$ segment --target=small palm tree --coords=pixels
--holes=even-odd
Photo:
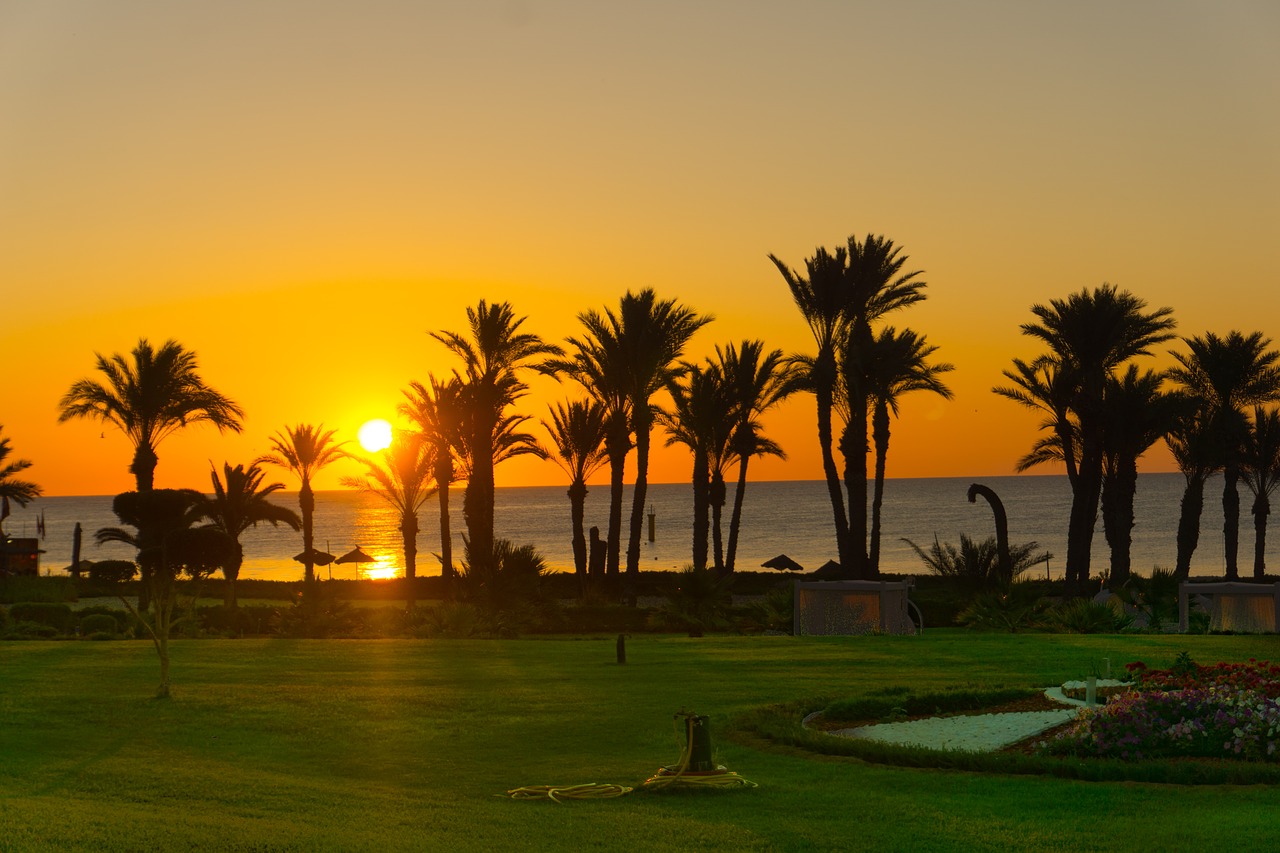
[[[3,519],[9,515],[9,501],[16,503],[23,508],[42,493],[41,487],[33,482],[17,478],[15,475],[30,468],[32,464],[29,460],[17,459],[11,462],[7,461],[12,451],[8,437],[0,437],[0,499],[3,503],[3,510],[0,514],[0,535],[2,535]],[[4,425],[0,425],[1,433]]]
[[[431,376],[427,386],[414,381],[403,394],[407,400],[399,405],[399,412],[412,422],[431,445],[435,464],[433,475],[438,491],[442,577],[451,581],[455,576],[452,554],[449,490],[456,477],[456,461],[462,452],[461,420],[463,416],[461,383],[455,378],[442,382]]]
[[[117,354],[107,358],[98,353],[96,368],[105,378],[105,383],[86,378],[75,382],[59,402],[59,423],[75,418],[90,418],[114,425],[124,433],[136,449],[129,471],[135,475],[137,492],[153,489],[158,446],[163,439],[180,429],[195,423],[210,423],[220,431],[240,432],[243,413],[239,406],[207,385],[198,373],[196,354],[170,339],[155,350],[145,338],[140,340],[129,358]]]
[[[255,460],[255,464],[266,463],[278,466],[295,474],[300,479],[299,500],[302,520],[304,579],[308,587],[314,582],[314,533],[313,526],[315,499],[311,483],[314,476],[325,467],[349,455],[341,448],[346,442],[334,442],[335,430],[325,430],[323,425],[298,424],[278,432],[270,439],[273,452]]]
[[[977,542],[965,534],[961,534],[959,547],[949,543],[942,543],[937,539],[927,551],[909,539],[901,540],[910,546],[932,574],[964,581],[977,588],[986,590],[1005,589],[1031,566],[1052,558],[1051,554],[1044,552],[1037,553],[1040,547],[1035,541],[1010,546],[1012,577],[1005,578],[1000,570],[999,550],[995,536]]]
[[[239,537],[249,529],[265,522],[277,526],[284,524],[296,531],[301,528],[301,518],[291,510],[273,503],[268,499],[272,494],[285,487],[280,483],[262,484],[265,474],[257,463],[232,467],[229,463],[225,463],[221,479],[216,469],[211,471],[213,496],[207,499],[204,510],[213,527],[223,532],[232,543],[230,558],[221,568],[226,582],[225,605],[229,610],[237,607],[235,585],[245,557]]]
[[[607,422],[604,406],[597,400],[558,403],[549,409],[551,422],[541,421],[551,438],[554,450],[550,457],[570,478],[568,496],[570,500],[575,568],[580,581],[585,581],[588,568],[588,558],[585,531],[585,500],[588,493],[586,481],[608,461],[605,445],[607,437]]]
[[[1247,335],[1234,330],[1223,338],[1209,332],[1204,336],[1184,339],[1189,353],[1171,352],[1179,365],[1169,371],[1169,376],[1210,412],[1210,428],[1216,435],[1219,448],[1222,452],[1225,571],[1228,579],[1238,578],[1238,545],[1240,454],[1248,428],[1245,412],[1248,407],[1280,400],[1280,352],[1270,349],[1271,341],[1258,332]]]
[[[1242,455],[1241,477],[1254,497],[1251,509],[1255,524],[1254,577],[1260,581],[1265,577],[1265,550],[1268,521],[1271,505],[1271,496],[1280,484],[1280,412],[1256,406]]]
[[[1204,487],[1208,477],[1220,470],[1222,453],[1210,413],[1200,407],[1195,399],[1185,393],[1175,392],[1177,402],[1173,422],[1164,438],[1185,480],[1176,537],[1177,552],[1174,576],[1179,582],[1188,579],[1192,557],[1198,545],[1201,518],[1204,502]]]
[[[898,401],[901,396],[914,391],[928,391],[949,400],[954,395],[940,378],[941,374],[952,371],[955,367],[948,363],[929,363],[929,359],[938,348],[927,343],[925,337],[909,329],[900,331],[888,326],[876,336],[868,350],[866,376],[868,389],[873,408],[872,433],[875,450],[875,467],[870,538],[870,577],[879,577],[881,515],[890,432],[890,414],[899,415]]]
[[[367,469],[365,477],[345,477],[341,479],[342,485],[378,496],[398,513],[405,564],[405,575],[407,582],[407,609],[412,609],[415,603],[414,582],[416,574],[417,535],[419,530],[418,512],[424,502],[438,491],[433,484],[435,462],[432,444],[419,432],[397,432],[391,445],[374,459],[360,459]]]
[[[1061,462],[1064,466],[1070,483],[1075,484],[1078,472],[1079,432],[1071,407],[1075,394],[1076,382],[1068,366],[1050,356],[1041,356],[1030,363],[1014,358],[1014,369],[1002,372],[1013,384],[992,388],[993,392],[1033,410],[1044,412],[1045,417],[1039,428],[1048,434],[1040,439],[1029,453],[1019,460],[1014,469],[1020,473],[1040,464]]]

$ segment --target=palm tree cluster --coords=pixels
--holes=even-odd
[[[928,361],[938,349],[913,330],[877,326],[887,315],[925,300],[922,271],[905,271],[908,256],[890,240],[873,234],[861,240],[854,236],[833,251],[820,246],[799,272],[771,254],[814,338],[817,352],[792,357],[802,372],[803,387],[815,394],[817,406],[817,432],[833,514],[839,560],[845,575],[865,579],[879,575],[880,515],[892,414],[898,414],[898,398],[911,391],[924,390],[950,399],[952,393],[939,376],[953,369],[953,365]],[[875,458],[871,527],[868,532],[868,469],[869,439],[874,440]],[[832,421],[837,415],[843,421],[837,442]],[[837,448],[843,460],[843,471],[836,463]]]
[[[12,452],[9,437],[0,437],[0,500],[3,504],[3,508],[0,512],[0,536],[3,536],[3,521],[10,513],[10,500],[23,508],[42,493],[41,487],[35,483],[16,476],[31,467],[32,463],[24,459],[16,459],[11,462],[7,460]],[[0,425],[1,433],[4,425]]]
[[[1177,365],[1165,371],[1140,368],[1133,360],[1153,354],[1154,346],[1174,339],[1171,308],[1148,311],[1144,300],[1106,283],[1030,309],[1038,320],[1022,325],[1023,333],[1044,343],[1049,351],[1028,362],[1017,358],[1003,374],[1010,384],[994,387],[994,392],[1042,414],[1042,435],[1016,465],[1019,472],[1044,463],[1062,463],[1072,487],[1066,572],[1069,589],[1080,594],[1089,575],[1093,532],[1100,506],[1110,555],[1108,582],[1118,588],[1131,578],[1130,552],[1137,481],[1137,460],[1156,443],[1165,440],[1186,480],[1177,535],[1176,577],[1186,579],[1198,540],[1204,485],[1211,473],[1224,473],[1224,563],[1227,579],[1238,578],[1239,481],[1243,480],[1254,495],[1253,512],[1256,527],[1255,574],[1261,578],[1269,500],[1280,478],[1280,415],[1264,406],[1280,399],[1280,356],[1260,333],[1183,338],[1188,352],[1170,351]]]

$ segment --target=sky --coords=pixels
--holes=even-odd
[[[94,376],[94,358],[173,338],[197,353],[203,378],[246,410],[242,435],[193,426],[160,445],[157,487],[207,487],[210,464],[250,462],[286,424],[322,423],[350,441],[368,418],[392,418],[406,384],[457,366],[429,332],[464,329],[468,305],[508,300],[529,330],[555,342],[579,332],[578,312],[615,305],[626,291],[647,287],[716,318],[694,338],[686,355],[702,359],[717,345],[756,337],[785,352],[812,352],[812,340],[769,253],[798,268],[818,248],[875,232],[895,241],[928,283],[928,300],[888,319],[923,333],[956,368],[947,378],[956,398],[906,397],[892,433],[889,477],[1007,475],[1035,439],[1038,418],[990,392],[1014,357],[1032,358],[1041,350],[1018,330],[1034,305],[1109,282],[1174,312],[1183,336],[1238,329],[1280,336],[1280,5],[1240,1],[1018,2],[401,2],[0,0],[0,425],[47,495],[112,494],[133,488],[128,441],[98,422],[57,423],[57,402],[75,380]],[[789,459],[752,462],[758,479],[821,478],[812,396],[798,396],[765,419]],[[565,483],[552,463],[523,458],[498,467],[499,486]],[[545,419],[547,402],[580,394],[574,383],[537,378],[520,410]],[[687,452],[656,447],[650,481],[684,482],[691,471]],[[320,489],[357,470],[346,462],[321,472]],[[1166,452],[1155,450],[1142,470],[1174,470]]]

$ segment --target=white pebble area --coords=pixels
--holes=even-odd
[[[1014,712],[961,716],[936,717],[904,722],[884,723],[826,731],[829,735],[944,750],[995,751],[1074,719],[1085,702],[1065,696],[1061,687],[1045,689],[1045,697],[1067,706],[1057,710]],[[806,725],[820,714],[814,714],[804,720]]]

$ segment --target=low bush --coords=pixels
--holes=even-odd
[[[94,583],[105,584],[117,584],[132,580],[138,575],[138,567],[132,561],[124,560],[104,560],[90,565],[87,574],[89,580]]]
[[[120,626],[115,617],[106,613],[93,613],[86,615],[82,615],[79,621],[79,631],[82,636],[86,636],[94,634],[105,634],[112,637],[120,632]]]
[[[0,578],[0,603],[39,602],[73,602],[78,598],[75,583],[70,577],[64,576],[56,577],[42,576],[15,575]]]
[[[16,622],[27,622],[50,627],[58,634],[70,634],[74,629],[77,617],[69,605],[63,603],[41,602],[24,602],[11,605],[9,609],[10,617]]]

